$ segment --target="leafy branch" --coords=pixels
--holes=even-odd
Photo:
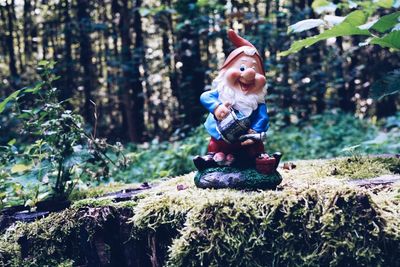
[[[390,0],[368,1],[347,1],[339,6],[324,0],[317,0],[311,5],[316,13],[332,13],[338,8],[349,8],[347,9],[361,8],[350,13],[345,17],[341,17],[327,14],[320,19],[309,19],[301,21],[289,26],[288,33],[297,33],[312,29],[319,27],[326,28],[321,33],[304,39],[293,42],[289,49],[280,53],[281,56],[287,56],[297,52],[304,48],[309,47],[320,41],[330,38],[348,36],[354,36],[358,35],[368,37],[361,45],[373,44],[388,48],[396,51],[400,50],[400,11],[396,11],[380,17],[374,13],[380,8],[384,8],[388,9],[400,5],[397,1]]]

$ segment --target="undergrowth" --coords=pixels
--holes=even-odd
[[[349,156],[354,150],[359,154],[399,153],[400,147],[400,114],[374,124],[370,121],[359,119],[349,114],[333,112],[328,112],[321,115],[315,115],[311,119],[289,127],[279,128],[271,121],[271,127],[267,133],[266,152],[271,154],[277,151],[283,152],[283,160],[313,159]],[[123,171],[117,172],[113,179],[120,181],[143,181],[163,177],[180,175],[195,170],[192,159],[195,155],[202,155],[206,153],[209,137],[202,125],[196,129],[185,139],[173,142],[154,142],[128,148],[131,152],[127,154],[132,163]]]

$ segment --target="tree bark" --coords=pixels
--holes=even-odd
[[[143,114],[143,89],[139,69],[141,62],[141,54],[143,51],[143,44],[141,20],[139,10],[135,11],[134,18],[134,29],[136,34],[135,41],[135,53],[132,57],[131,49],[132,41],[130,35],[130,24],[131,20],[130,11],[130,7],[127,0],[123,0],[122,3],[120,26],[121,36],[121,60],[123,68],[123,79],[121,91],[123,99],[122,100],[125,123],[129,140],[133,142],[140,142],[142,139],[144,127]],[[141,5],[141,1],[137,0],[135,6],[138,9]]]
[[[90,35],[91,27],[91,19],[88,11],[89,7],[88,1],[84,0],[77,0],[77,17],[79,22],[80,28],[79,32],[80,50],[80,63],[83,68],[83,74],[84,100],[84,116],[87,122],[94,126],[94,121],[93,106],[90,101],[92,100],[92,93],[95,87],[94,77],[95,71],[92,61],[93,54]]]
[[[185,24],[182,29],[178,33],[178,37],[181,41],[181,44],[177,52],[179,61],[182,63],[178,83],[178,97],[180,105],[180,111],[183,116],[182,126],[195,126],[199,125],[202,118],[203,108],[199,105],[193,105],[199,102],[199,98],[204,89],[204,74],[205,70],[200,55],[200,37],[196,28],[194,28],[192,24]],[[186,14],[182,18],[182,20],[195,20],[197,14],[191,10],[183,10]],[[197,3],[193,0],[184,1],[188,7]]]
[[[30,63],[32,59],[32,45],[31,30],[33,23],[31,15],[32,6],[31,5],[31,0],[24,0],[23,17],[23,26],[24,46],[24,54],[26,62],[26,63]]]
[[[9,56],[10,81],[10,83],[13,89],[17,89],[18,81],[19,77],[16,65],[16,63],[14,45],[14,37],[13,39],[14,25],[13,15],[14,9],[14,0],[11,1],[11,3],[7,0],[5,2],[6,6],[8,23],[7,27],[8,29],[7,44]]]
[[[61,89],[60,92],[60,100],[65,100],[70,98],[73,96],[74,82],[75,71],[73,66],[74,64],[72,57],[72,40],[73,36],[72,35],[70,9],[71,9],[70,4],[70,0],[63,0],[64,32],[64,57],[62,62],[59,62],[62,64],[63,74],[61,77],[60,82]],[[68,109],[71,109],[73,107],[67,102]]]

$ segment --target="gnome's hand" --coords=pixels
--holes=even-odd
[[[242,142],[241,143],[242,146],[245,146],[254,144],[254,140],[250,139],[248,139]]]
[[[248,139],[242,142],[241,143],[242,146],[245,146],[254,144],[254,140],[250,139]],[[251,129],[249,129],[248,132],[248,134],[253,134],[257,133],[255,130]]]
[[[226,102],[222,104],[221,104],[215,109],[214,114],[217,120],[220,121],[222,120],[229,115],[230,111],[231,103],[227,102]]]

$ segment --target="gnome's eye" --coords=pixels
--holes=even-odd
[[[239,69],[241,70],[239,71],[243,71],[247,69],[247,67],[243,64],[242,64]]]

